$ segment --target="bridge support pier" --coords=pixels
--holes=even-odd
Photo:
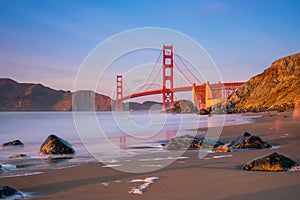
[[[206,89],[207,85],[205,84],[199,85],[195,85],[197,84],[193,83],[192,88],[192,101],[194,105],[195,106],[199,109],[204,108],[206,108]]]

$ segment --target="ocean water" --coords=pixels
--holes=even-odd
[[[106,159],[116,157],[116,155],[132,155],[152,152],[163,151],[161,144],[176,136],[188,134],[192,135],[199,134],[206,134],[196,131],[197,128],[234,125],[252,123],[254,118],[260,116],[225,115],[203,116],[192,114],[178,114],[174,115],[155,112],[99,112],[95,113],[81,112],[74,113],[70,112],[0,112],[0,144],[19,139],[24,143],[24,147],[11,148],[9,147],[0,147],[0,178],[9,176],[30,175],[21,171],[25,169],[34,169],[34,173],[38,173],[37,169],[48,168],[62,168],[89,162],[97,162],[93,155],[100,154]],[[39,155],[39,150],[42,143],[50,134],[54,134],[66,140],[72,145],[76,152],[72,159],[60,159],[56,161],[49,159],[49,155]],[[8,158],[16,154],[27,154],[26,158]]]

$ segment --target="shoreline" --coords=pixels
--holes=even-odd
[[[183,154],[181,159],[176,160],[168,166],[157,171],[139,174],[121,172],[111,168],[107,167],[100,163],[84,163],[71,167],[59,169],[41,169],[39,174],[27,176],[0,178],[0,185],[8,185],[22,191],[33,195],[32,199],[141,199],[189,199],[193,198],[200,199],[253,199],[270,198],[274,199],[295,198],[300,194],[299,188],[300,184],[300,172],[259,172],[243,171],[242,165],[253,159],[271,152],[277,152],[288,156],[300,165],[299,146],[300,138],[299,134],[300,126],[300,118],[293,118],[293,112],[285,112],[281,113],[261,113],[262,117],[256,118],[253,124],[246,124],[223,127],[220,141],[228,142],[242,133],[247,131],[261,137],[270,144],[279,147],[275,149],[238,151],[234,152],[209,154],[203,159],[199,159],[198,155],[198,151],[188,151]],[[128,193],[134,187],[139,187],[142,183],[132,183],[131,180],[136,179],[144,179],[148,177],[159,177],[149,187],[145,189],[142,195]],[[156,160],[150,160],[148,167],[153,169],[162,161]],[[260,113],[252,113],[257,116]]]

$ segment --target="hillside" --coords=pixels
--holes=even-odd
[[[95,107],[97,111],[107,111],[111,110],[111,105],[113,102],[110,97],[109,97],[89,91],[80,91],[73,93],[65,91],[59,90],[55,90],[44,86],[40,84],[24,83],[19,83],[11,79],[4,78],[0,80],[0,111],[68,111],[72,110],[72,93],[75,99],[76,98],[83,101],[77,101],[83,104],[75,106],[74,110],[81,110],[88,111],[93,110],[92,106],[86,100],[90,97],[96,97],[95,101],[96,103]]]
[[[239,89],[230,97],[229,101],[235,105],[234,109],[238,112],[258,112],[272,110],[282,111],[287,110],[293,109],[295,101],[300,100],[300,53],[292,55],[274,61],[271,66],[262,73],[251,78],[244,86]]]
[[[131,102],[123,103],[123,109],[126,110],[138,111],[153,110],[161,110],[162,108],[162,103],[160,103],[153,101],[146,101],[142,103],[135,102]]]
[[[60,101],[55,104],[52,108],[57,111],[71,111],[72,109],[72,97],[75,101],[76,100],[73,106],[73,111],[94,111],[94,106],[96,111],[111,111],[111,105],[114,102],[110,97],[103,95],[90,91],[77,91],[77,92],[66,94]],[[95,106],[93,104],[92,106],[92,102],[95,102]]]

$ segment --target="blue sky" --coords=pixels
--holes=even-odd
[[[74,80],[77,71],[84,59],[95,46],[109,37],[120,32],[135,28],[148,27],[160,27],[172,29],[183,33],[193,38],[205,48],[217,65],[225,81],[245,81],[254,75],[260,73],[265,69],[275,60],[281,57],[300,52],[300,1],[282,0],[242,1],[232,0],[228,1],[160,0],[134,0],[80,1],[64,0],[60,1],[48,0],[0,0],[0,77],[9,77],[21,82],[38,82],[57,89],[72,90]]]

